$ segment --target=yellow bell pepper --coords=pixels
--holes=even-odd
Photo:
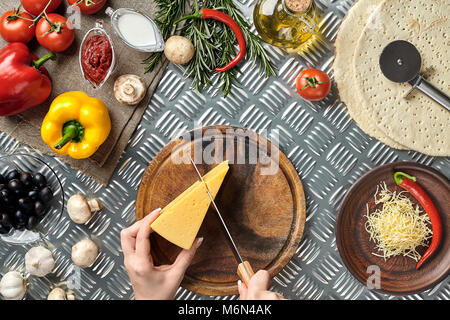
[[[67,92],[60,95],[53,100],[48,112],[43,121],[41,128],[41,136],[44,142],[52,148],[56,153],[69,156],[76,159],[82,159],[87,158],[94,154],[100,146],[107,138],[111,129],[111,122],[107,107],[100,99],[90,97],[85,93],[77,91],[78,92]]]

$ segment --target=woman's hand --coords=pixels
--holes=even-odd
[[[240,300],[286,300],[283,296],[278,293],[272,292],[268,290],[270,286],[270,277],[269,273],[265,270],[260,270],[250,279],[249,283],[248,288],[240,281],[238,281],[238,288],[240,296]]]
[[[177,289],[178,289],[186,271],[192,260],[196,251],[201,244],[202,238],[196,239],[190,250],[184,250],[180,252],[175,262],[171,265],[154,266],[152,257],[150,253],[150,241],[149,237],[152,230],[150,225],[159,215],[161,209],[156,209],[143,219],[135,223],[121,232],[121,243],[124,256],[124,261],[125,267],[129,275],[134,291],[136,300],[146,299],[147,300],[162,300],[173,299]]]

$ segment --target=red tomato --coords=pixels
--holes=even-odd
[[[82,13],[87,14],[94,14],[101,10],[105,5],[107,0],[68,0],[69,5],[78,7]]]
[[[22,11],[11,10],[4,13],[0,18],[0,34],[5,41],[10,42],[18,42],[27,43],[32,40],[35,34],[35,26],[32,21],[26,20],[21,18],[32,19],[34,18],[27,13]]]
[[[55,11],[60,5],[62,1],[63,0],[20,0],[24,9],[31,14],[35,16],[37,16],[42,13],[42,12],[50,1],[52,1],[46,10],[46,13],[50,13]]]
[[[318,101],[323,99],[327,96],[330,91],[331,87],[331,82],[329,76],[324,72],[320,70],[312,68],[308,68],[301,71],[296,81],[296,88],[299,94],[304,98],[311,101]]]
[[[70,47],[74,40],[75,36],[73,25],[64,17],[58,14],[52,13],[47,15],[47,19],[43,17],[39,21],[36,28],[36,37],[41,46],[53,52],[60,52],[64,51]]]

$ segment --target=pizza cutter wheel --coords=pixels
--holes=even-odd
[[[422,65],[422,61],[420,53],[414,45],[404,40],[397,40],[388,44],[383,50],[380,56],[379,62],[381,70],[385,77],[393,82],[402,83],[407,82],[411,84],[413,89],[418,89],[441,105],[448,111],[450,111],[450,98],[444,93],[425,80],[419,73]]]

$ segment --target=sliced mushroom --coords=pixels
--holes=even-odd
[[[91,199],[87,200],[84,196],[80,194],[76,194],[69,199],[67,203],[67,209],[69,216],[75,223],[79,224],[83,224],[87,222],[91,217],[93,212],[99,211],[101,208],[101,202],[96,198]]]
[[[145,96],[147,90],[144,80],[138,76],[130,74],[120,76],[115,82],[114,87],[114,93],[115,97],[120,103],[128,105],[135,105],[142,101]]]

